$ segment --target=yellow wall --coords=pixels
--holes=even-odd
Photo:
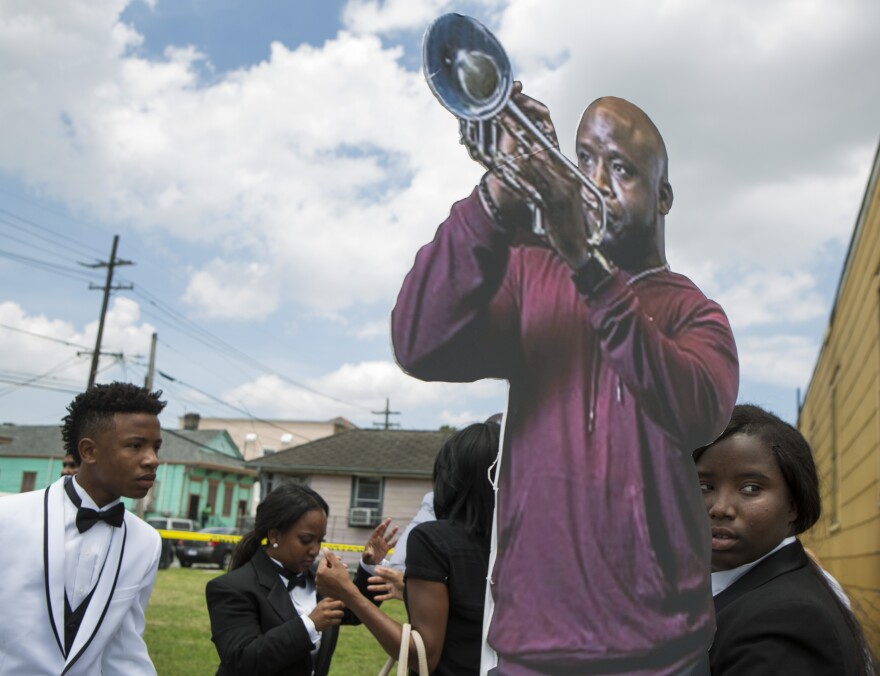
[[[880,654],[880,181],[880,158],[878,154],[858,220],[833,311],[814,373],[799,416],[798,426],[812,446],[820,477],[823,506],[822,519],[801,539],[819,558],[823,566],[844,586],[875,654]]]

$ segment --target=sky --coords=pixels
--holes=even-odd
[[[668,262],[721,304],[730,318],[741,361],[740,400],[765,405],[793,423],[811,377],[880,137],[879,4],[874,0],[619,0],[615,2],[552,0],[65,0],[0,0],[0,334],[0,423],[55,424],[88,379],[104,284],[114,235],[119,236],[115,285],[107,315],[98,380],[144,383],[152,333],[157,333],[155,386],[165,392],[164,426],[176,426],[181,415],[313,420],[344,416],[361,427],[373,427],[389,400],[392,422],[410,430],[464,425],[504,410],[505,382],[423,383],[405,375],[393,361],[388,319],[405,273],[455,201],[468,195],[483,172],[458,143],[457,121],[433,98],[421,72],[421,38],[432,19],[451,11],[475,16],[498,36],[526,93],[549,105],[564,153],[573,158],[574,131],[584,106],[602,94],[625,97],[647,111],[666,139],[675,202],[666,222]]]

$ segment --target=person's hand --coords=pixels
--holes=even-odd
[[[534,175],[542,173],[547,162],[548,153],[544,145],[534,139],[534,135],[526,134],[530,146],[525,146],[510,133],[509,128],[521,129],[522,125],[515,117],[505,110],[501,115],[502,126],[496,143],[498,149],[509,158],[484,177],[489,196],[501,215],[503,225],[510,230],[532,230],[532,216],[524,200],[526,193],[516,191],[505,183],[499,174],[507,172],[515,173],[517,181],[523,182],[540,192],[533,179]],[[558,148],[556,133],[548,108],[542,103],[522,93],[521,82],[514,81],[511,99],[530,120],[543,131],[546,138]]]
[[[340,624],[343,617],[344,604],[340,601],[329,598],[323,598],[309,615],[317,631],[321,632],[330,627],[335,626]]]
[[[405,585],[403,572],[397,569],[380,566],[375,567],[376,575],[367,579],[368,585],[367,590],[374,594],[374,599],[379,602],[393,599],[403,600],[403,593]]]
[[[380,563],[397,541],[395,537],[399,529],[395,526],[389,530],[391,522],[391,518],[386,518],[377,526],[371,534],[365,546],[362,558],[363,562],[368,565],[376,565]]]
[[[353,591],[357,594],[357,590],[350,578],[347,568],[340,558],[325,548],[323,552],[323,556],[318,566],[315,579],[317,590],[322,596],[344,599]]]
[[[549,243],[563,261],[573,270],[577,270],[588,260],[591,247],[589,243],[581,185],[559,162],[546,162],[542,170],[531,177],[542,198],[541,213],[541,222]]]

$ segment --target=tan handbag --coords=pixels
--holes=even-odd
[[[415,645],[418,656],[418,673],[422,676],[428,676],[429,672],[427,663],[426,652],[423,640],[418,631],[412,629],[410,623],[403,623],[402,628],[401,644],[397,660],[393,657],[389,657],[387,661],[379,673],[379,676],[388,676],[395,662],[398,662],[397,676],[407,676],[408,670],[409,640],[411,636]]]

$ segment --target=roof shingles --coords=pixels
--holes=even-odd
[[[174,430],[164,429],[163,434],[163,443],[160,453],[160,461],[164,462],[222,468],[240,471],[247,470],[244,461],[211,448],[211,444],[234,444],[224,431],[210,430]],[[11,443],[0,445],[0,457],[52,457],[61,458],[64,454],[60,426],[54,425],[30,426],[26,425],[5,425],[0,425],[0,437],[7,437],[12,439]],[[227,435],[225,440],[217,439],[218,435]]]
[[[431,477],[435,458],[443,443],[451,434],[447,431],[378,430],[353,429],[300,445],[260,458],[249,461],[246,466],[264,471],[287,473],[371,474],[386,476],[408,476]]]

